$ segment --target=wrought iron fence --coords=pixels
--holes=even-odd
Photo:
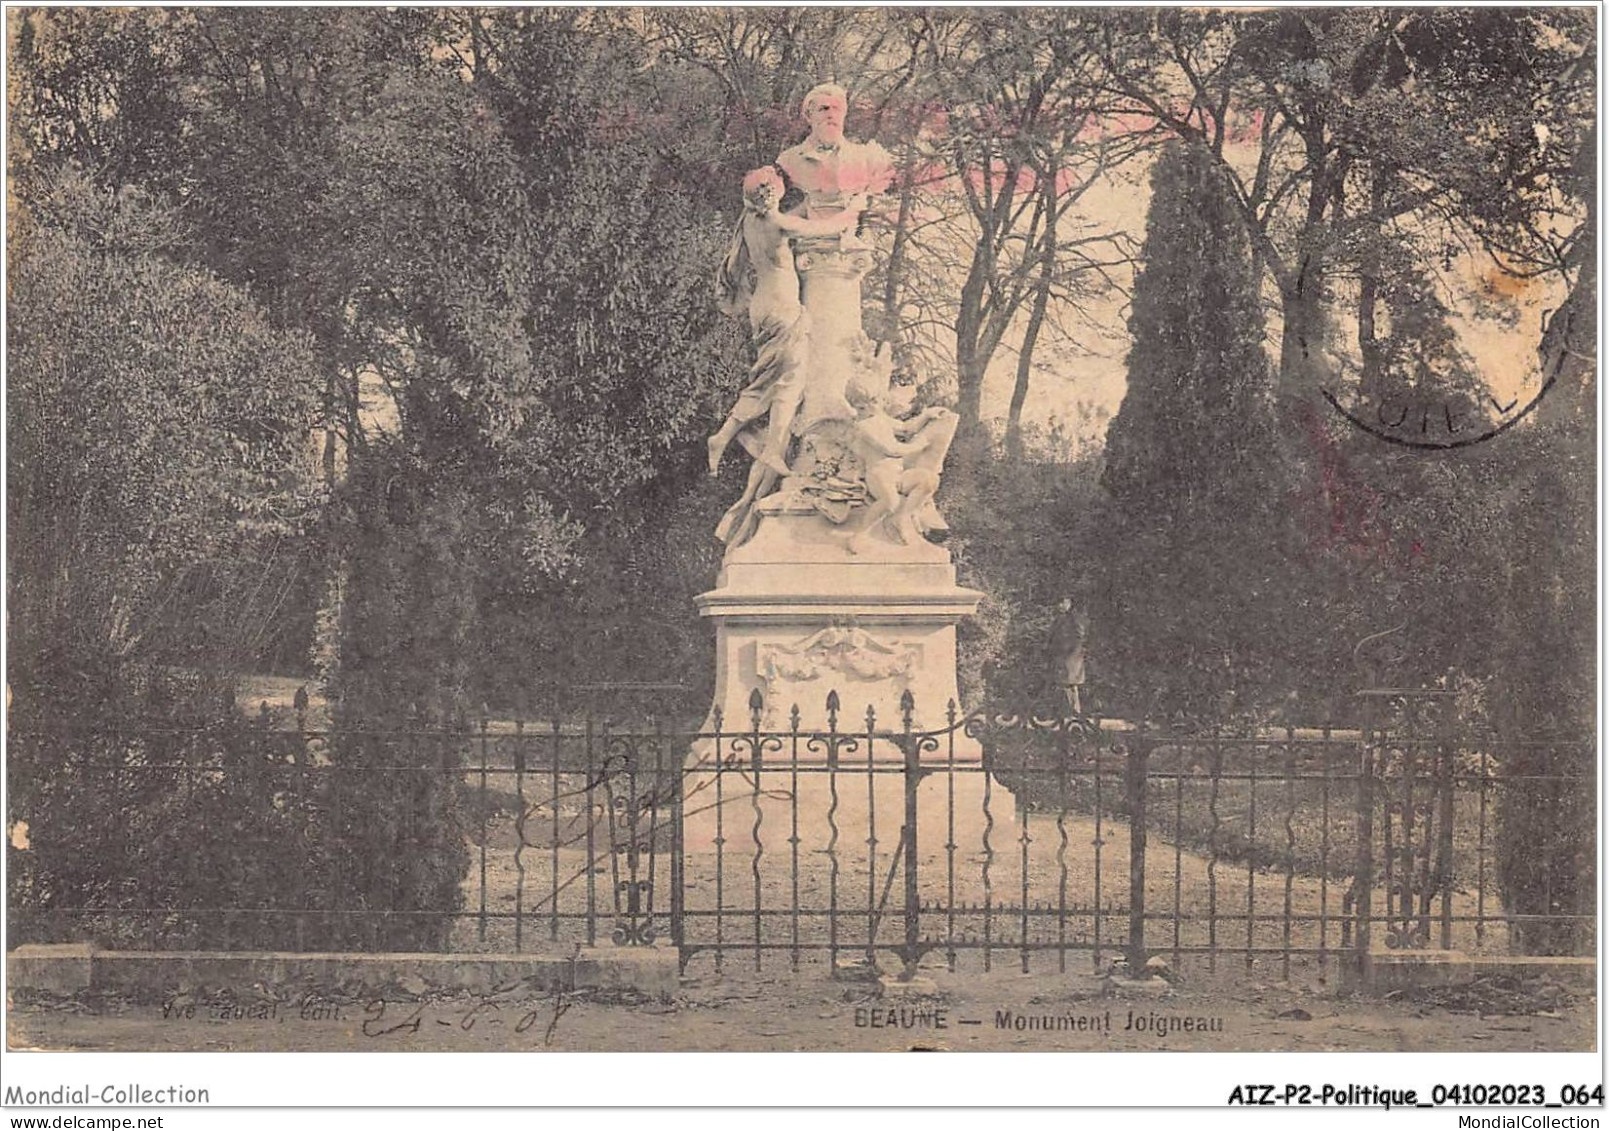
[[[78,803],[86,827],[67,833],[36,827],[33,848],[13,854],[13,935],[168,948],[535,950],[606,944],[676,946],[684,963],[935,962],[952,969],[1142,966],[1150,961],[1328,971],[1374,946],[1507,950],[1524,944],[1527,924],[1574,930],[1587,948],[1597,909],[1518,899],[1498,868],[1499,809],[1509,791],[1577,806],[1595,796],[1591,740],[1506,740],[1460,728],[1431,692],[1366,695],[1357,725],[1183,728],[1095,718],[948,710],[942,725],[920,728],[909,696],[890,727],[869,711],[851,721],[831,694],[824,728],[766,728],[758,696],[743,727],[714,716],[702,729],[590,710],[540,721],[410,718],[395,730],[348,733],[307,727],[307,714],[177,731],[143,727],[12,734],[13,765],[36,777],[12,792],[19,804],[61,813]]]

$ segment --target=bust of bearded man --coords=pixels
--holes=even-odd
[[[818,85],[805,96],[802,105],[803,116],[810,125],[810,134],[803,142],[782,152],[777,162],[792,186],[802,191],[805,197],[801,210],[806,217],[827,217],[841,211],[847,198],[859,194],[873,195],[886,191],[893,178],[892,157],[877,143],[848,141],[843,131],[848,99],[843,87],[831,83]]]

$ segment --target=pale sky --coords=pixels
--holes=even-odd
[[[1454,256],[1451,271],[1443,272],[1444,299],[1455,313],[1453,326],[1466,353],[1471,357],[1494,395],[1505,402],[1540,383],[1536,351],[1545,314],[1561,304],[1566,290],[1556,278],[1531,283],[1502,276],[1484,254]],[[1082,331],[1079,345],[1094,356],[1069,356],[1071,351],[1048,348],[1043,334],[1036,352],[1036,376],[1023,412],[1025,421],[1044,425],[1055,417],[1069,422],[1084,419],[1085,442],[1102,442],[1102,416],[1117,412],[1126,388],[1125,356],[1128,349],[1126,295],[1114,293],[1109,301],[1095,310],[1102,332]],[[1081,203],[1083,218],[1100,225],[1129,232],[1142,241],[1150,193],[1149,167],[1136,160],[1107,183],[1092,188]],[[1027,318],[1023,316],[1008,334],[987,372],[983,401],[985,417],[1002,421],[1007,413],[1017,362],[1016,350]],[[1355,322],[1340,317],[1331,348],[1356,364]],[[1277,361],[1280,325],[1276,303],[1270,293],[1265,339],[1271,360]],[[1516,320],[1512,327],[1491,311],[1504,311]]]

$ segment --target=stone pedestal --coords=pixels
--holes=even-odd
[[[858,527],[858,511],[840,526],[804,509],[784,491],[772,497],[753,538],[730,553],[714,589],[697,597],[700,612],[716,624],[715,697],[704,730],[724,735],[689,752],[688,790],[700,800],[688,806],[687,843],[691,852],[721,836],[737,856],[746,855],[739,840],[758,816],[767,835],[798,822],[807,843],[825,828],[830,809],[849,844],[863,845],[872,827],[885,849],[897,840],[905,819],[902,698],[912,696],[912,733],[932,735],[917,753],[923,771],[918,816],[925,850],[944,844],[953,818],[962,854],[984,850],[984,827],[996,852],[1016,835],[1016,803],[1012,794],[982,771],[983,749],[956,720],[964,719],[955,673],[957,622],[974,613],[983,594],[957,585],[948,550],[924,540],[905,546],[878,540],[864,557],[846,547]],[[751,700],[760,693],[758,779]],[[854,742],[830,751],[830,733]],[[829,713],[829,693],[836,692],[839,708]]]
[[[716,689],[714,703],[726,732],[752,729],[751,694],[758,689],[763,700],[761,730],[788,731],[792,708],[798,706],[801,731],[828,729],[827,694],[836,690],[840,705],[835,724],[841,733],[865,732],[870,707],[878,732],[902,730],[901,698],[908,691],[914,699],[914,730],[940,730],[946,726],[951,702],[960,710],[956,673],[956,624],[974,613],[983,594],[957,585],[948,550],[925,541],[903,546],[880,541],[865,556],[849,552],[848,543],[859,528],[858,513],[840,526],[815,513],[763,513],[788,507],[786,490],[761,504],[762,517],[754,537],[730,553],[714,589],[696,598],[701,614],[714,621],[716,630]],[[958,757],[974,762],[980,754],[976,741],[958,733]],[[898,761],[901,752],[889,743],[880,755]]]
[[[901,848],[906,811],[906,776],[899,772],[870,772],[860,749],[845,754],[839,768],[807,763],[798,768],[763,763],[757,776],[750,766],[688,773],[685,778],[684,849],[689,858],[714,853],[718,841],[726,858],[743,874],[759,860],[763,871],[789,869],[791,838],[797,835],[802,857],[833,852],[842,866],[865,869],[869,860],[887,860]],[[916,784],[918,846],[921,869],[932,879],[936,867],[942,871],[953,847],[955,864],[966,869],[989,857],[1002,864],[1020,851],[1020,828],[1014,795],[974,762],[952,773],[930,762],[934,772],[923,774]]]

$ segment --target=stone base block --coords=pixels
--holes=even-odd
[[[89,944],[24,944],[7,955],[7,986],[14,990],[21,989],[63,996],[68,996],[90,989],[92,979],[94,950]]]
[[[832,976],[835,980],[850,982],[867,982],[876,980],[879,975],[876,967],[862,955],[850,957],[839,956],[835,961]]]
[[[833,948],[858,958],[872,950],[881,969],[898,969],[907,905],[903,774],[862,772],[800,776],[799,786],[769,786],[770,773],[761,771],[761,790],[734,791],[723,773],[722,804],[715,806],[713,789],[703,810],[689,799],[682,863],[686,942],[697,949],[719,945],[738,950],[751,945],[784,952],[797,944],[809,949]],[[979,773],[956,775],[952,834],[950,785],[944,774],[925,777],[918,791],[916,894],[932,930],[950,919],[942,909],[952,907],[959,932],[985,929],[981,908],[992,898],[998,906],[1022,847],[1013,796]],[[992,823],[984,819],[981,798],[988,787]]]
[[[1167,981],[1159,977],[1151,977],[1138,979],[1109,977],[1102,984],[1103,996],[1126,998],[1130,997],[1161,998],[1172,992],[1172,985]]]
[[[1355,963],[1349,965],[1342,986],[1349,990],[1376,996],[1394,992],[1468,984],[1481,977],[1549,978],[1558,982],[1587,987],[1596,986],[1597,959],[1590,957],[1549,956],[1473,956],[1457,951],[1376,949],[1367,955],[1360,970]]]
[[[900,545],[881,543],[865,555],[849,552],[842,532],[818,515],[767,514],[753,540],[734,551],[723,566],[716,588],[696,598],[701,615],[711,619],[716,629],[715,692],[709,730],[718,710],[723,732],[737,736],[754,728],[752,703],[758,695],[761,731],[789,731],[796,707],[801,733],[825,731],[834,726],[844,736],[867,731],[869,708],[877,731],[898,732],[903,726],[902,699],[911,696],[914,730],[940,731],[947,725],[949,704],[959,700],[956,676],[956,624],[974,613],[983,594],[957,585],[948,550],[925,542]],[[960,735],[959,757],[975,756],[976,745]],[[828,694],[837,693],[837,712],[827,711]]]
[[[719,853],[745,872],[755,857],[764,869],[791,862],[795,838],[800,859],[833,854],[842,865],[865,864],[870,854],[885,860],[901,848],[906,819],[905,772],[900,766],[852,767],[831,772],[822,766],[762,768],[757,775],[750,769],[689,773],[685,779],[684,851],[694,857]],[[1016,797],[977,764],[951,773],[938,769],[921,777],[916,790],[917,850],[925,881],[943,879],[952,848],[956,867],[1018,850],[1020,832]]]
[[[582,949],[577,953],[574,963],[573,985],[577,988],[635,992],[664,999],[674,994],[680,987],[680,968],[678,954],[674,948],[662,946],[628,947],[602,946]]]
[[[880,996],[886,999],[905,1000],[936,997],[939,991],[933,978],[918,975],[908,979],[896,974],[884,974],[878,978]]]

